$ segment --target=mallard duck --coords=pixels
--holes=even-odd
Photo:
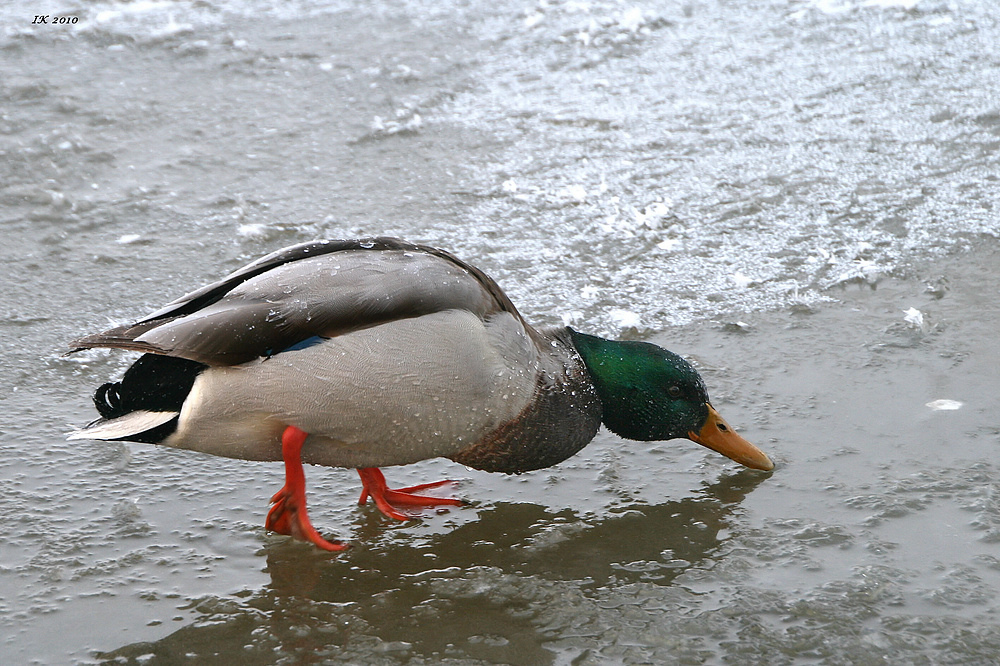
[[[602,422],[622,438],[645,441],[688,438],[751,468],[770,471],[774,465],[764,453],[736,433],[711,405],[704,382],[691,364],[674,353],[645,342],[608,340],[564,327],[536,329],[529,325],[494,280],[446,251],[391,238],[307,242],[276,251],[215,282],[190,293],[133,323],[74,340],[72,350],[101,347],[143,352],[119,381],[102,384],[93,395],[100,418],[70,435],[70,439],[124,440],[150,443],[245,460],[284,461],[285,486],[273,496],[265,527],[333,551],[347,547],[321,537],[308,519],[303,463],[357,469],[363,484],[360,503],[372,498],[380,511],[392,519],[407,520],[400,506],[461,505],[461,501],[419,493],[448,481],[390,490],[379,468],[442,456],[476,469],[514,474],[552,466],[575,454],[594,438]]]

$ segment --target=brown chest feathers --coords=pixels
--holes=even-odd
[[[540,373],[534,399],[515,419],[503,425],[475,444],[450,457],[454,461],[483,471],[513,474],[550,467],[574,455],[592,440],[600,427],[602,413],[601,404],[582,360],[563,333],[564,329],[543,332],[544,337],[551,337],[565,355],[559,372]]]

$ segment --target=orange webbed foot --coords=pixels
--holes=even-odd
[[[348,545],[327,541],[322,538],[312,525],[307,515],[305,489],[305,479],[300,456],[300,450],[307,436],[305,432],[293,426],[287,426],[282,437],[282,453],[285,465],[286,485],[271,498],[272,505],[265,522],[266,529],[312,543],[322,549],[329,551],[341,551],[347,549]]]
[[[364,504],[370,496],[374,501],[379,510],[387,517],[403,521],[411,518],[394,508],[392,504],[407,506],[437,506],[444,505],[459,506],[463,504],[461,500],[450,498],[441,498],[415,494],[418,491],[441,486],[452,482],[448,480],[422,484],[398,489],[388,489],[383,473],[377,468],[358,468],[358,472],[363,482],[363,488],[358,504]]]

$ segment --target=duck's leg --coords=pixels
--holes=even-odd
[[[330,551],[343,551],[349,546],[342,544],[329,542],[322,538],[312,525],[307,515],[304,471],[301,463],[300,450],[308,434],[295,426],[287,426],[283,433],[282,440],[282,452],[285,468],[286,481],[284,487],[271,498],[272,506],[267,516],[265,525],[266,529],[298,539],[310,542],[322,549]]]
[[[410,518],[397,510],[391,505],[424,506],[452,505],[457,506],[462,505],[462,501],[450,498],[439,498],[415,494],[416,491],[437,487],[451,482],[447,480],[423,484],[399,489],[388,489],[383,473],[377,468],[361,468],[357,470],[363,482],[363,488],[358,504],[364,504],[370,495],[382,513],[388,517],[402,521]]]

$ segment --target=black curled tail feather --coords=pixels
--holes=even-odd
[[[128,369],[120,381],[102,384],[93,395],[94,404],[101,417],[81,429],[69,434],[68,439],[73,440],[89,439],[111,441],[130,441],[161,444],[174,433],[179,425],[181,412],[199,374],[209,367],[203,363],[164,355],[146,354],[137,359]]]
[[[121,409],[121,398],[120,394],[121,382],[110,382],[102,385],[97,389],[93,397],[94,404],[97,410],[103,418],[108,419],[115,418],[123,415],[128,412]]]
[[[155,354],[143,354],[126,372],[121,381],[102,385],[95,393],[94,402],[103,417],[112,418],[138,410],[159,411],[180,411],[198,375],[209,366],[202,363],[181,358]]]
[[[126,372],[121,381],[105,383],[94,392],[93,401],[102,418],[78,433],[99,432],[98,439],[123,440],[152,443],[160,443],[176,430],[179,413],[198,375],[209,366],[186,359],[145,353]],[[113,436],[106,430],[100,432],[104,422],[129,418],[129,414],[137,418],[120,425],[121,429]],[[175,415],[166,422],[150,423],[149,414]],[[138,430],[130,430],[128,424],[139,425]]]

